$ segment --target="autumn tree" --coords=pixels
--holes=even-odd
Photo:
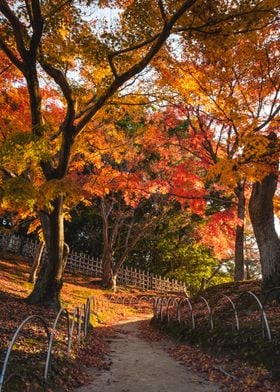
[[[102,235],[103,251],[102,255],[103,269],[103,282],[105,286],[109,287],[116,283],[118,271],[140,240],[149,235],[154,226],[164,219],[175,198],[188,210],[198,213],[203,214],[205,203],[202,197],[204,193],[204,186],[198,174],[200,166],[192,160],[181,164],[181,150],[174,139],[165,130],[167,119],[164,113],[159,112],[152,114],[135,97],[130,99],[131,106],[127,103],[123,105],[114,105],[100,116],[100,120],[97,133],[93,139],[89,126],[84,133],[81,143],[77,149],[77,158],[71,169],[76,171],[80,168],[88,178],[83,188],[87,196],[88,201],[92,203],[95,213],[101,217],[103,237]],[[84,159],[78,159],[81,153]],[[94,121],[98,121],[98,115]]]
[[[60,291],[62,286],[64,233],[63,218],[65,197],[75,190],[69,188],[68,168],[71,161],[73,148],[77,138],[100,110],[126,82],[142,71],[158,53],[168,38],[173,33],[189,35],[198,30],[205,34],[210,34],[218,28],[226,32],[242,22],[242,15],[246,16],[245,27],[258,26],[264,15],[270,17],[277,2],[269,1],[237,2],[218,1],[213,7],[207,2],[197,0],[173,1],[140,1],[96,1],[60,2],[34,0],[24,1],[2,0],[0,4],[0,46],[3,53],[23,76],[28,91],[29,101],[30,127],[25,123],[26,136],[19,143],[25,151],[27,146],[36,152],[36,159],[31,160],[34,164],[32,168],[28,167],[15,176],[6,192],[6,198],[14,192],[22,195],[18,199],[40,217],[48,252],[48,258],[42,267],[38,278],[28,301],[38,303],[56,307],[60,306]],[[87,11],[98,11],[100,4],[117,10],[118,15],[115,19],[111,31],[102,27],[97,31],[97,18],[90,20],[86,19]],[[42,90],[45,83],[57,89],[56,106],[61,109],[61,115],[49,124],[45,119],[45,113],[48,109],[48,97],[44,97]],[[38,185],[34,186],[34,176]],[[27,173],[25,177],[20,174]]]
[[[214,184],[218,181],[220,191],[234,195],[234,201],[231,196],[227,203],[236,208],[237,214],[235,237],[235,280],[242,280],[244,276],[244,223],[246,198],[249,192],[249,183],[260,177],[259,166],[254,167],[255,155],[266,154],[262,136],[274,128],[278,118],[279,108],[279,67],[277,63],[277,44],[275,33],[279,27],[277,18],[271,20],[269,24],[264,23],[261,32],[248,30],[241,31],[234,37],[225,34],[224,42],[220,45],[209,37],[201,38],[201,44],[203,48],[199,56],[195,56],[195,45],[186,47],[186,51],[179,62],[170,53],[170,61],[168,67],[164,61],[156,61],[155,65],[164,76],[165,84],[167,80],[171,88],[178,92],[181,99],[179,103],[189,125],[187,134],[188,142],[187,148],[203,159],[208,159],[212,167],[209,178]],[[267,172],[267,166],[263,166],[263,173]],[[249,150],[254,144],[256,148]]]
[[[31,131],[32,137],[41,140],[47,137],[55,143],[49,153],[49,157],[42,157],[38,163],[38,171],[48,183],[55,182],[56,188],[48,204],[38,209],[48,252],[48,259],[42,267],[29,301],[33,303],[41,303],[56,307],[60,305],[60,291],[62,286],[64,233],[63,224],[63,210],[65,189],[62,184],[67,172],[72,147],[75,139],[104,104],[124,83],[145,68],[160,49],[168,37],[179,18],[192,7],[195,1],[185,1],[163,18],[163,8],[157,4],[155,8],[155,25],[150,27],[142,16],[149,11],[145,8],[140,10],[121,2],[117,6],[127,9],[120,18],[118,34],[100,40],[98,35],[82,17],[82,11],[78,5],[62,2],[55,5],[50,1],[43,4],[38,0],[28,2],[2,1],[0,5],[1,19],[1,49],[11,62],[24,76],[28,90],[30,103]],[[53,130],[46,129],[43,113],[42,94],[40,83],[41,69],[52,84],[56,84],[62,94],[62,105],[64,109],[64,119]],[[66,73],[78,67],[82,60],[80,75],[86,79],[77,89]],[[83,7],[97,7],[89,2],[80,2]],[[133,37],[127,26],[133,26]],[[81,48],[80,42],[85,43]]]
[[[279,165],[279,143],[277,139],[277,135],[272,131],[268,136],[269,143],[267,149],[267,157],[257,158],[268,166],[266,172],[265,176],[260,179],[253,184],[252,191],[249,203],[249,208],[250,216],[259,251],[263,277],[262,286],[265,291],[279,285],[280,277],[280,239],[275,229],[273,200],[277,188]]]
[[[129,259],[129,266],[146,269],[156,274],[185,282],[187,286],[187,291],[193,295],[203,288],[232,279],[231,273],[226,268],[228,264],[226,260],[218,261],[212,250],[206,245],[201,243],[198,235],[201,219],[197,215],[193,214],[187,209],[182,209],[179,203],[170,201],[168,210],[165,219],[159,221],[148,237],[141,240],[139,244],[133,251]]]

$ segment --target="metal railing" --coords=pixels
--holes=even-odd
[[[63,308],[59,310],[51,327],[48,326],[48,322],[42,317],[38,315],[31,315],[26,317],[17,328],[10,342],[5,355],[0,375],[0,392],[2,392],[4,387],[16,378],[22,382],[23,376],[19,374],[13,374],[6,378],[8,364],[12,354],[13,349],[19,336],[22,331],[24,326],[36,320],[40,322],[44,329],[47,346],[45,363],[43,377],[37,381],[44,387],[48,384],[49,374],[51,367],[51,360],[53,356],[53,347],[55,340],[56,332],[58,328],[58,324],[62,317],[66,316],[67,326],[66,336],[67,350],[67,356],[69,356],[71,350],[74,334],[74,330],[76,330],[77,343],[80,344],[81,340],[81,334],[83,330],[84,338],[87,334],[89,329],[91,308],[90,305],[93,297],[87,299],[85,306],[80,307],[76,306],[72,315],[67,311],[69,310]],[[32,374],[32,378],[37,377],[37,375]]]
[[[178,299],[179,298],[165,297],[156,297],[154,304],[154,317],[162,322],[170,323],[172,320],[181,323],[187,321],[182,316],[183,312],[187,312],[189,314],[191,329],[195,329],[199,328],[196,311],[199,304],[203,303],[206,307],[206,314],[204,313],[205,320],[208,320],[209,329],[212,330],[216,327],[213,320],[214,310],[216,310],[215,315],[219,311],[215,309],[220,301],[215,301],[215,305],[211,306],[209,301],[204,297],[200,296],[194,299],[188,298],[189,297]],[[272,296],[273,292],[278,290],[280,294],[280,286],[271,290],[267,295],[262,303],[259,297],[251,291],[247,291],[240,294],[235,300],[224,294],[219,297],[225,299],[230,306],[233,318],[232,323],[234,326],[234,330],[240,331],[242,327],[240,317],[240,311],[238,311],[238,303],[246,296],[248,296],[254,300],[258,307],[257,311],[260,315],[261,329],[262,337],[270,342],[272,341],[272,334],[265,308],[267,304],[269,297]],[[172,306],[174,307],[172,312]]]

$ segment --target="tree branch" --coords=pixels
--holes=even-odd
[[[42,18],[40,2],[39,0],[32,0],[32,18],[31,23],[33,26],[33,34],[30,43],[30,53],[32,57],[35,57],[40,43],[43,31],[43,18]]]
[[[9,59],[13,64],[14,65],[22,72],[24,72],[24,65],[22,61],[20,61],[10,48],[7,46],[5,42],[0,39],[0,47]]]
[[[40,59],[40,64],[44,70],[56,83],[60,88],[67,103],[67,112],[61,128],[69,128],[73,127],[73,123],[75,118],[75,101],[72,94],[72,90],[63,72],[46,62],[42,59]]]
[[[14,35],[16,42],[17,48],[23,60],[25,57],[26,59],[27,51],[24,44],[23,36],[23,32],[25,32],[25,27],[16,16],[11,9],[8,4],[6,0],[1,0],[0,5],[0,11],[7,19],[10,23],[12,27]]]
[[[134,65],[128,70],[122,74],[117,77],[110,85],[105,93],[97,99],[91,110],[88,111],[81,119],[77,125],[76,130],[76,135],[80,132],[107,100],[110,97],[117,91],[119,87],[123,85],[129,79],[143,70],[150,62],[153,58],[159,51],[169,36],[175,24],[181,16],[195,4],[196,0],[186,0],[181,6],[164,25],[162,30],[159,34],[157,38],[153,43],[148,51],[140,61]]]
[[[161,14],[163,21],[165,22],[167,21],[167,17],[165,12],[164,7],[162,0],[158,0],[158,4]]]

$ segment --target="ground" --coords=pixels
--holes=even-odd
[[[136,392],[141,390],[156,392],[158,387],[161,391],[187,391],[268,392],[279,392],[279,381],[274,381],[267,367],[273,358],[276,377],[279,359],[277,331],[279,331],[279,306],[269,308],[269,318],[274,338],[274,344],[269,343],[261,337],[259,314],[254,308],[245,309],[244,318],[242,322],[243,334],[235,335],[227,328],[227,336],[222,335],[225,321],[224,305],[215,300],[217,307],[214,321],[215,327],[211,333],[204,328],[199,334],[190,334],[186,340],[184,335],[185,327],[157,322],[150,323],[152,304],[142,296],[156,296],[154,292],[143,292],[133,288],[120,288],[116,296],[100,287],[97,279],[66,273],[62,296],[63,304],[71,313],[76,305],[82,305],[88,296],[94,296],[96,304],[91,317],[91,327],[88,335],[78,344],[76,335],[70,356],[66,356],[66,321],[61,319],[55,339],[54,354],[47,390],[56,392],[61,391],[93,391]],[[10,340],[19,323],[28,315],[37,314],[45,318],[50,328],[56,315],[51,311],[27,304],[24,300],[33,287],[27,281],[30,265],[14,256],[8,260],[0,260],[0,307],[5,310],[0,312],[0,362],[3,359]],[[8,369],[6,380],[11,376],[21,376],[4,388],[5,392],[44,391],[41,382],[46,350],[46,339],[39,325],[33,324],[25,328],[13,349]],[[257,289],[259,284],[243,283],[240,287],[226,285],[213,290],[209,295],[231,294],[239,289],[244,291]],[[248,335],[248,330],[243,328],[247,319],[260,339],[255,341],[255,335]],[[255,353],[262,353],[257,358]],[[149,390],[147,385],[152,385]]]
[[[89,385],[80,388],[75,391],[80,392],[144,392],[169,392],[173,391],[180,392],[185,392],[187,387],[188,392],[214,392],[220,390],[219,386],[207,381],[201,377],[195,372],[174,360],[167,352],[167,348],[172,344],[166,340],[158,342],[148,342],[139,335],[141,324],[139,318],[122,321],[115,329],[116,333],[111,342],[111,352],[110,356],[111,364],[109,369],[97,372],[94,368],[90,372],[95,381]]]

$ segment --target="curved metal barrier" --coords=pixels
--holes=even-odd
[[[63,308],[58,312],[58,313],[52,327],[52,331],[49,343],[46,361],[44,374],[44,378],[45,382],[47,382],[49,369],[50,367],[51,362],[52,350],[54,339],[55,334],[57,327],[58,322],[62,315],[66,315],[67,319],[67,355],[69,355],[71,345],[70,326],[69,314],[67,310]]]
[[[177,313],[176,317],[178,322],[181,322],[181,315],[180,310],[180,306],[182,303],[184,307],[185,302],[188,306],[188,308],[190,312],[190,317],[192,328],[193,329],[195,329],[196,325],[195,324],[195,320],[193,312],[193,308],[190,299],[186,297],[182,298],[178,305],[177,309]]]
[[[149,297],[147,296],[141,296],[139,299],[138,303],[140,304],[142,302],[147,301],[148,302],[149,301]]]
[[[182,309],[185,309],[186,304],[188,307],[188,313],[190,313],[190,322],[192,329],[197,328],[195,317],[195,312],[196,303],[191,303],[190,299],[186,297],[180,299],[172,297],[156,297],[154,301],[154,317],[163,321],[166,319],[169,324],[171,320],[171,307],[176,305],[176,315],[175,320],[182,323]],[[234,316],[234,328],[236,331],[240,331],[240,316],[237,309],[237,301],[247,294],[254,299],[258,306],[261,317],[262,336],[270,341],[272,340],[272,334],[264,307],[273,291],[278,290],[280,291],[280,286],[271,290],[266,297],[263,305],[257,295],[251,291],[243,292],[235,302],[227,295],[223,294],[221,295],[229,304]],[[208,315],[208,322],[211,330],[215,329],[214,328],[213,313],[214,307],[211,307],[209,302],[204,296],[200,296],[197,298],[204,303],[206,307]]]
[[[219,308],[221,299],[226,299],[224,308],[222,308],[223,312],[223,325],[226,325],[227,317],[226,317],[229,312],[234,314],[234,324],[232,319],[231,321],[232,326],[232,328],[237,331],[241,330],[240,329],[240,324],[238,315],[236,307],[234,302],[229,296],[224,294],[220,294],[218,299],[216,300],[214,305],[212,307],[212,314],[213,320],[215,315],[219,314],[222,311]],[[217,325],[219,321],[219,317],[215,322]],[[226,305],[230,305],[230,309],[228,310]]]
[[[262,304],[256,294],[255,294],[251,291],[247,291],[243,293],[238,297],[240,298],[243,296],[248,295],[252,296],[255,300],[259,307],[261,314],[261,326],[263,339],[265,336],[265,332],[266,330],[266,334],[269,341],[273,340],[272,339],[271,333],[269,325],[267,318],[266,313]]]
[[[157,320],[159,316],[159,315],[158,308],[159,310],[159,306],[158,306],[161,300],[161,298],[159,297],[157,297],[154,303],[154,316]]]
[[[170,305],[174,307],[175,304],[176,306],[175,318],[176,318],[177,310],[179,301],[181,300],[175,297],[171,297],[168,299],[166,312],[167,314],[167,322],[170,323],[171,317],[170,313],[170,309],[174,309],[170,307]]]
[[[28,323],[32,320],[36,319],[40,321],[45,331],[48,341],[48,345],[49,347],[51,336],[47,324],[44,319],[40,316],[36,315],[32,315],[25,318],[18,327],[13,336],[11,340],[5,356],[3,365],[0,378],[0,392],[1,392],[4,384],[4,380],[7,367],[10,356],[14,345],[24,325]]]
[[[139,302],[137,297],[136,296],[132,296],[130,299],[130,301],[129,305],[132,305],[133,304],[133,301],[136,301],[134,303],[137,304],[139,303],[137,302]]]
[[[78,344],[80,344],[82,327],[82,320],[83,322],[83,328],[84,336],[86,336],[88,332],[90,322],[91,306],[91,300],[95,305],[95,298],[90,296],[82,307],[75,306],[72,318],[71,322],[69,313],[66,309],[62,308],[57,314],[52,326],[51,333],[48,326],[44,318],[38,315],[31,315],[25,318],[20,324],[16,330],[11,340],[6,353],[3,364],[0,376],[0,392],[2,392],[3,386],[6,385],[16,378],[22,381],[23,377],[18,374],[13,374],[9,376],[7,381],[5,383],[5,377],[8,363],[15,343],[23,327],[31,321],[36,320],[40,322],[44,329],[47,339],[47,352],[45,365],[43,379],[39,381],[44,387],[47,383],[51,362],[53,344],[55,339],[55,335],[57,328],[58,322],[63,315],[66,315],[67,325],[67,334],[66,338],[67,346],[67,355],[69,355],[71,349],[75,327],[76,325],[76,332]],[[34,374],[33,377],[39,377]]]
[[[202,296],[200,296],[199,295],[198,300],[201,299],[202,301],[206,306],[207,311],[208,315],[208,321],[211,331],[214,327],[213,318],[212,314],[212,310],[210,305],[206,298]],[[200,301],[196,301],[198,302],[193,302],[192,311],[194,313],[196,306]]]
[[[22,376],[18,374],[11,374],[5,382],[5,378],[7,367],[12,350],[17,339],[23,327],[31,321],[36,320],[42,324],[47,338],[47,352],[43,380],[43,385],[47,385],[49,372],[51,366],[52,350],[58,323],[62,316],[66,316],[67,326],[67,355],[69,355],[71,348],[75,329],[76,330],[77,342],[80,343],[81,337],[81,331],[85,337],[89,329],[91,312],[97,314],[99,305],[99,301],[95,296],[87,298],[86,303],[79,307],[75,307],[70,320],[69,312],[65,309],[61,309],[57,314],[52,326],[51,333],[45,319],[37,315],[32,315],[25,318],[18,327],[11,340],[5,356],[0,377],[0,392],[2,392],[3,386],[15,379],[23,380]],[[166,320],[168,324],[173,319],[181,324],[182,320],[182,311],[187,308],[187,312],[190,316],[190,324],[192,329],[197,328],[194,311],[197,303],[192,303],[188,297],[180,298],[172,296],[168,297],[155,297],[143,296],[139,297],[133,296],[129,297],[125,296],[114,295],[106,300],[107,303],[112,302],[116,304],[138,305],[142,302],[146,302],[153,305],[154,317],[162,322]],[[236,331],[240,331],[240,316],[237,310],[237,301],[246,295],[252,298],[257,303],[261,317],[262,336],[271,342],[272,338],[270,327],[265,310],[268,300],[275,291],[280,291],[280,287],[275,287],[268,292],[262,304],[257,295],[251,291],[242,292],[235,302],[228,296],[222,293],[221,297],[225,299],[230,306],[234,316],[234,327]],[[206,307],[208,315],[208,320],[211,331],[214,327],[213,316],[213,310],[205,297],[199,295],[197,304],[202,301]],[[103,310],[104,304],[104,300],[101,304]]]
[[[235,304],[232,299],[228,296],[224,294],[222,294],[222,297],[226,298],[227,300],[230,304],[234,312],[235,322],[235,326],[237,331],[241,330],[240,329],[240,325],[238,315]]]
[[[128,306],[130,303],[130,298],[125,296],[124,296],[122,300],[122,304],[125,305],[127,301]]]
[[[161,299],[160,306],[160,318],[162,322],[164,318],[164,305],[167,310],[168,299],[166,297],[162,297]]]

